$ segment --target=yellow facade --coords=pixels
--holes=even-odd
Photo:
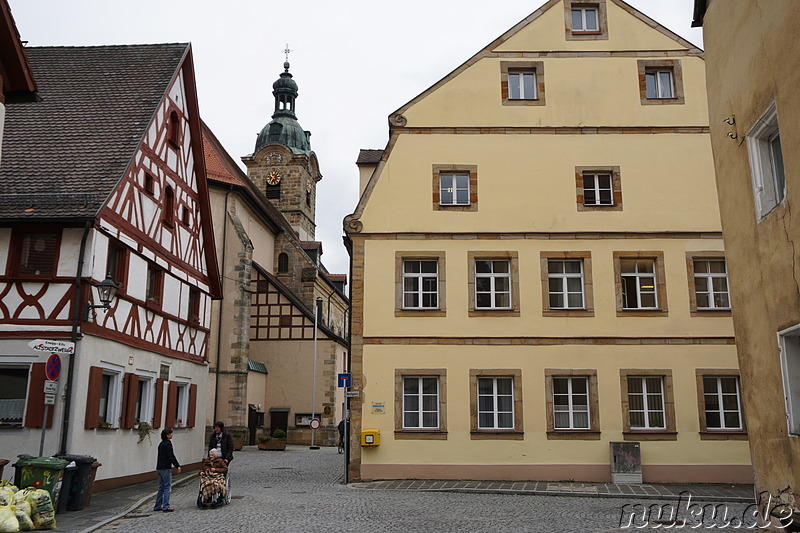
[[[601,12],[599,31],[575,35],[569,26],[572,2],[552,0],[390,117],[390,141],[379,163],[361,164],[362,199],[345,222],[352,254],[352,372],[360,397],[350,402],[353,419],[351,479],[425,478],[610,480],[610,441],[640,441],[644,481],[750,482],[751,476],[745,427],[721,431],[704,408],[704,376],[735,380],[738,372],[729,309],[698,309],[693,262],[724,258],[708,127],[702,51],[617,0],[593,3]],[[554,387],[572,377],[589,385],[589,427],[554,426]],[[636,257],[653,266],[657,304],[654,309],[636,309],[623,297],[621,265]],[[510,304],[487,309],[476,294],[476,265],[488,258],[507,268]],[[559,260],[580,261],[582,302],[567,310],[550,301],[550,274]],[[660,379],[661,421],[648,430],[636,429],[636,380]],[[406,279],[415,260],[436,263],[436,302],[415,310]],[[671,72],[674,95],[652,102],[645,90],[645,74],[656,69]],[[469,177],[469,201],[447,206],[441,181],[450,173]],[[508,89],[512,73],[532,71],[536,75],[537,98],[514,99]],[[477,385],[496,384],[493,427],[480,416]],[[584,183],[607,174],[613,198],[592,206]],[[435,407],[407,418],[415,401],[425,402],[426,393],[406,388],[436,379]],[[380,430],[380,445],[360,448],[361,430]],[[511,414],[501,407],[500,383],[513,387]]]

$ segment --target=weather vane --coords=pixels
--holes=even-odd
[[[286,60],[288,63],[289,55],[290,53],[294,51],[289,48],[289,44],[287,42],[286,47],[283,51],[286,55]]]

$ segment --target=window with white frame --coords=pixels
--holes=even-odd
[[[175,428],[182,428],[187,427],[188,423],[189,395],[189,383],[185,382],[178,382],[177,387],[175,422]]]
[[[402,407],[403,419],[403,429],[439,429],[439,377],[422,376],[420,377],[403,377],[403,403]]]
[[[673,68],[663,67],[661,68],[646,68],[645,73],[646,98],[651,99],[658,99],[675,98]]]
[[[589,6],[584,7],[574,6],[571,11],[572,19],[572,32],[596,32],[600,31],[598,12],[597,7]]]
[[[135,410],[134,415],[136,424],[143,423],[152,424],[153,420],[154,406],[154,387],[155,379],[150,376],[140,376],[138,378]]]
[[[552,377],[553,403],[553,423],[555,430],[575,430],[590,429],[589,386],[589,378],[585,377]]]
[[[440,205],[470,205],[470,177],[468,172],[449,173],[445,172],[441,172],[439,176],[440,180]]]
[[[508,99],[513,100],[535,100],[538,98],[537,89],[537,77],[535,69],[528,69],[524,70],[509,70],[508,75]]]
[[[612,182],[612,174],[608,173],[583,173],[583,202],[585,206],[614,206]]]
[[[108,369],[103,369],[100,385],[100,391],[98,421],[99,427],[114,428],[119,427],[119,421],[121,412],[122,380],[122,373],[120,372]]]
[[[696,304],[698,309],[730,309],[730,303],[726,263],[724,259],[693,259]]]
[[[800,324],[782,331],[778,333],[779,343],[781,354],[781,368],[789,435],[800,435]]]
[[[439,304],[438,299],[438,260],[403,260],[403,309],[437,309]]]
[[[514,429],[514,386],[512,377],[479,377],[477,381],[478,393],[478,430],[497,430]]]
[[[584,278],[583,261],[579,259],[573,260],[548,259],[548,268],[549,304],[551,309],[584,309]]]
[[[0,427],[8,426],[17,427],[22,425],[24,418],[28,388],[29,372],[29,367],[21,367],[0,367]]]
[[[773,103],[751,129],[747,136],[747,142],[755,200],[757,217],[761,218],[782,202],[786,194],[786,182],[776,104]]]
[[[737,431],[743,429],[739,384],[739,378],[735,376],[704,376],[703,380],[706,428],[710,430],[733,430]]]
[[[658,309],[656,282],[655,259],[620,259],[620,271],[623,293],[623,309]]]
[[[511,298],[511,274],[510,261],[504,260],[476,259],[475,264],[475,309],[510,309],[512,305]]]
[[[663,430],[667,428],[666,424],[663,377],[659,376],[627,376],[629,425],[631,430]]]

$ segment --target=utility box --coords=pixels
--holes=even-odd
[[[374,429],[361,430],[361,445],[366,447],[367,446],[378,446],[380,443],[380,430]]]
[[[617,484],[642,484],[642,477],[641,451],[639,442],[610,442],[611,460],[611,482]]]

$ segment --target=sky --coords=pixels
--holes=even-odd
[[[539,7],[546,0],[313,0],[278,2],[274,0],[43,0],[9,0],[21,38],[29,46],[68,46],[184,42],[192,43],[201,116],[236,161],[253,152],[257,133],[271,120],[274,102],[270,87],[282,71],[287,43],[292,73],[300,88],[295,110],[302,128],[312,131],[311,144],[318,158],[323,177],[317,188],[316,239],[323,242],[323,262],[329,272],[349,274],[349,258],[342,242],[342,221],[358,203],[358,170],[355,164],[360,148],[383,149],[388,141],[388,115],[418,95]],[[629,4],[698,46],[702,46],[702,30],[690,27],[694,0],[627,0]]]

